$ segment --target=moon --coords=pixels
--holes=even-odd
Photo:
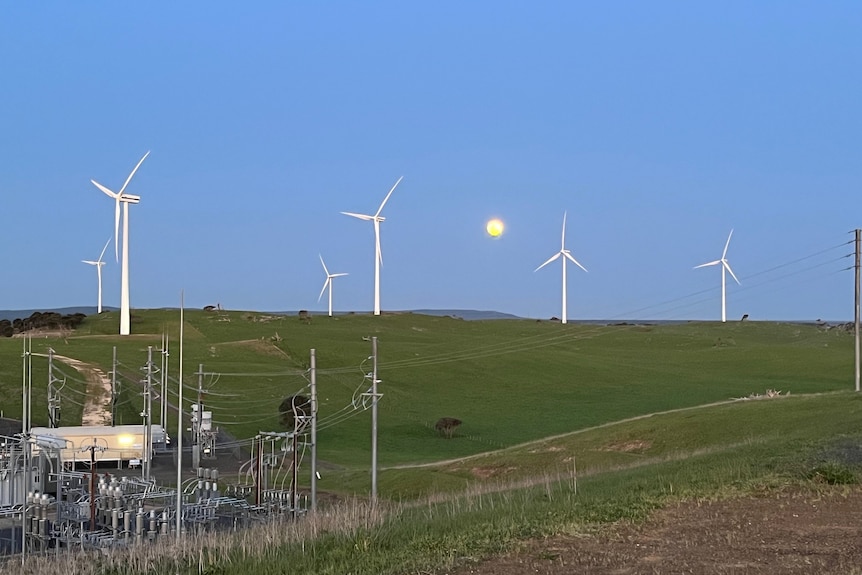
[[[504,229],[504,223],[499,219],[495,218],[488,221],[486,225],[486,230],[489,235],[493,237],[499,237],[503,233]]]

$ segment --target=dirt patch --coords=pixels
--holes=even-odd
[[[517,469],[516,467],[492,466],[488,466],[486,467],[475,467],[470,469],[470,473],[474,476],[480,479],[488,479],[501,476]]]
[[[620,441],[611,443],[606,445],[601,448],[602,451],[607,451],[631,453],[632,452],[636,453],[645,451],[652,446],[652,441],[644,440],[630,440],[626,441]]]
[[[526,542],[515,552],[475,564],[441,572],[456,575],[511,575],[527,573],[558,575],[581,573],[602,575],[619,574],[689,573],[702,574],[749,574],[860,573],[862,555],[862,487],[831,488],[826,491],[788,490],[759,497],[748,497],[729,500],[684,502],[656,512],[648,521],[639,525],[623,524],[614,526],[598,535],[560,536]]]
[[[563,451],[563,448],[558,446],[549,446],[551,447],[546,447],[535,449],[530,450],[527,452],[533,454],[540,453],[559,452]]]

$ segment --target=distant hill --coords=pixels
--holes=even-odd
[[[415,310],[407,310],[403,313],[414,313],[433,316],[450,316],[468,320],[513,319],[522,319],[517,316],[501,312],[482,310],[475,310],[453,309],[449,310],[439,309],[419,309]],[[96,313],[96,306],[65,307],[65,308],[14,310],[0,310],[0,320],[6,319],[11,320],[30,317],[34,312],[55,312],[65,315],[79,313],[91,315]],[[297,311],[280,311],[278,312],[267,312],[284,315],[296,315]],[[103,311],[117,311],[118,308],[103,306]],[[324,314],[326,311],[321,311],[314,314]]]
[[[430,309],[417,309],[415,310],[408,310],[412,313],[434,316],[449,316],[459,318],[466,320],[481,320],[504,319],[524,319],[518,316],[501,312],[485,310],[476,310],[454,309],[450,310]]]

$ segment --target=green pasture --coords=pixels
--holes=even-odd
[[[746,401],[663,414],[606,426],[474,458],[457,464],[436,465],[430,468],[394,470],[402,486],[438,472],[457,478],[467,468],[515,469],[477,486],[463,481],[417,499],[406,498],[371,506],[350,502],[330,513],[312,515],[302,521],[269,524],[255,529],[184,541],[183,547],[139,546],[95,562],[82,554],[67,555],[60,564],[47,560],[29,572],[76,574],[104,573],[131,574],[159,572],[224,574],[245,571],[264,574],[292,572],[332,574],[442,573],[517,548],[523,541],[561,534],[589,538],[617,521],[642,521],[654,510],[673,503],[698,505],[699,500],[750,495],[768,497],[787,488],[815,500],[824,493],[844,490],[858,481],[862,465],[862,397],[852,391]],[[577,456],[577,473],[559,460],[569,456]],[[718,542],[728,534],[714,533]]]
[[[248,438],[263,430],[279,430],[277,408],[284,396],[306,392],[310,348],[316,348],[320,405],[319,457],[327,463],[333,488],[367,490],[371,425],[365,374],[371,372],[371,343],[362,338],[378,337],[380,393],[379,462],[382,467],[439,461],[484,453],[644,414],[705,404],[774,389],[794,395],[846,390],[852,388],[853,338],[848,332],[802,324],[751,322],[605,326],[528,320],[473,321],[411,314],[316,316],[310,320],[252,312],[185,311],[183,350],[184,409],[196,397],[198,365],[203,365],[204,400],[218,425],[239,438]],[[159,348],[163,332],[170,338],[169,376],[179,375],[179,312],[175,310],[134,310],[131,337],[117,337],[117,312],[89,317],[73,335],[32,339],[33,354],[52,348],[59,354],[99,365],[106,373],[111,367],[112,348],[116,345],[122,382],[119,422],[138,423],[142,402],[140,387],[148,346]],[[21,410],[22,339],[0,339],[0,388],[3,414],[17,417]],[[33,424],[46,424],[47,363],[44,357],[33,356]],[[63,398],[63,425],[79,424],[83,385],[77,372],[61,364],[70,391]],[[439,436],[432,426],[444,415],[464,421],[451,440]],[[382,473],[382,491],[402,492],[394,470]],[[463,483],[452,470],[443,483]],[[170,399],[176,404],[176,384],[171,384]],[[161,356],[154,351],[154,362],[160,366]]]
[[[588,536],[617,521],[639,521],[669,502],[769,493],[790,487],[810,491],[812,498],[838,484],[857,482],[862,465],[861,447],[862,397],[852,392],[743,402],[651,417],[522,447],[456,466],[434,466],[437,471],[457,473],[456,467],[482,466],[514,467],[520,470],[484,487],[463,488],[448,497],[429,498],[424,504],[402,504],[376,527],[359,526],[347,535],[318,537],[311,541],[287,542],[262,556],[242,557],[239,548],[212,561],[211,573],[228,573],[231,557],[257,573],[278,573],[287,568],[316,573],[397,573],[446,572],[454,564],[466,564],[510,550],[523,540],[562,534]],[[585,464],[575,475],[547,454],[575,454]],[[649,446],[638,452],[612,453],[636,439]],[[418,479],[402,476],[399,486]]]

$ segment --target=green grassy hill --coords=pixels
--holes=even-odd
[[[203,365],[202,387],[217,424],[239,438],[249,438],[261,430],[279,430],[277,408],[284,396],[306,391],[309,349],[316,348],[320,405],[319,456],[357,478],[342,485],[364,490],[370,453],[370,412],[362,395],[370,385],[364,374],[371,372],[369,336],[378,337],[380,386],[379,461],[381,466],[432,462],[473,455],[648,413],[698,405],[775,389],[796,394],[848,390],[852,385],[852,334],[808,325],[753,322],[602,326],[515,320],[471,321],[414,314],[315,316],[310,320],[248,312],[208,312],[194,310],[185,312],[183,367],[186,403],[195,397],[198,365]],[[120,423],[138,423],[142,402],[139,384],[148,346],[159,347],[162,333],[170,335],[170,376],[178,376],[179,311],[173,310],[136,310],[133,315],[133,337],[116,337],[117,312],[89,317],[74,335],[32,339],[33,353],[45,353],[49,346],[60,354],[111,369],[112,347],[116,345],[120,371],[124,377]],[[0,389],[6,416],[21,413],[22,339],[1,339],[0,344]],[[64,395],[62,424],[79,424],[83,385],[76,371],[60,366],[69,377]],[[34,424],[46,424],[47,360],[33,357]],[[441,438],[432,427],[444,415],[464,421],[452,439]]]

